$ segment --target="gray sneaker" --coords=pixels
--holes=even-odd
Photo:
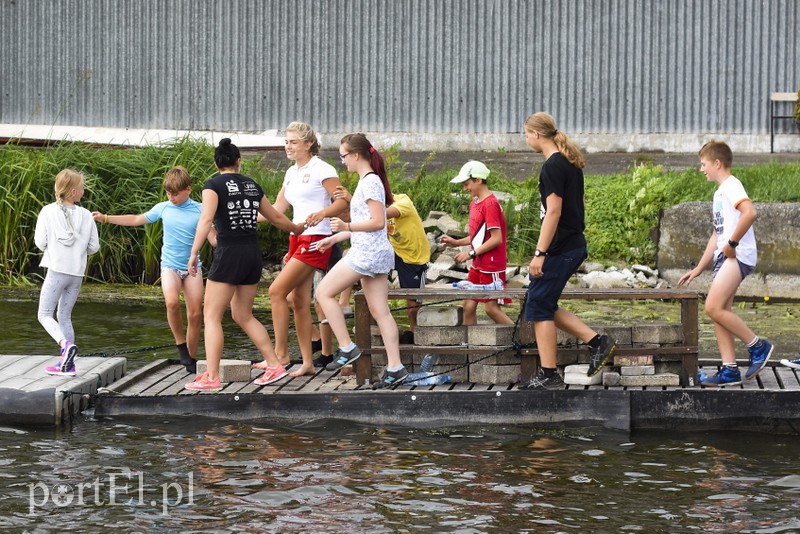
[[[618,344],[618,340],[610,336],[603,334],[600,338],[600,345],[596,348],[598,349],[590,350],[590,365],[587,374],[590,377],[596,375],[610,360]]]
[[[328,371],[336,371],[347,365],[352,363],[360,357],[361,353],[360,349],[357,346],[350,351],[346,352],[337,349],[333,357],[334,358],[332,362],[326,365],[325,369]]]
[[[561,390],[565,389],[565,384],[560,374],[557,372],[551,378],[546,378],[542,368],[540,368],[538,374],[527,382],[519,385],[517,389],[526,390],[530,389],[543,390]]]

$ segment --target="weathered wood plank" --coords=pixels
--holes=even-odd
[[[154,372],[170,365],[169,361],[161,359],[150,363],[118,380],[104,390],[112,393],[121,394],[128,394],[128,390],[136,383],[149,377]]]
[[[143,396],[157,396],[166,389],[179,383],[182,385],[192,380],[194,376],[186,371],[184,367],[179,365],[174,365],[164,369],[164,373],[157,382],[151,384],[145,388],[141,389],[137,394]]]
[[[800,382],[798,380],[797,372],[790,368],[781,366],[775,368],[777,375],[782,387],[782,389],[790,391],[796,391],[800,390]]]
[[[763,369],[756,378],[760,384],[762,389],[766,389],[776,391],[781,389],[776,374],[774,367],[767,366]]]
[[[178,366],[168,364],[168,365],[155,369],[149,374],[143,377],[126,389],[125,394],[128,395],[139,395],[144,391],[180,370]]]

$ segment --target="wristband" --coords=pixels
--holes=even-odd
[[[739,242],[738,241],[730,240],[729,239],[728,243],[732,248],[736,248],[739,244]]]
[[[108,216],[106,213],[104,216],[104,223],[108,223]]]

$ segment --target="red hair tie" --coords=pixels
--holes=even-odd
[[[374,146],[370,146],[369,151],[370,153],[374,153],[375,151],[375,150]]]

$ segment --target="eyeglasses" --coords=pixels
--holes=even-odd
[[[345,154],[340,154],[340,159],[343,163],[347,156],[351,154],[352,153],[347,153]]]

